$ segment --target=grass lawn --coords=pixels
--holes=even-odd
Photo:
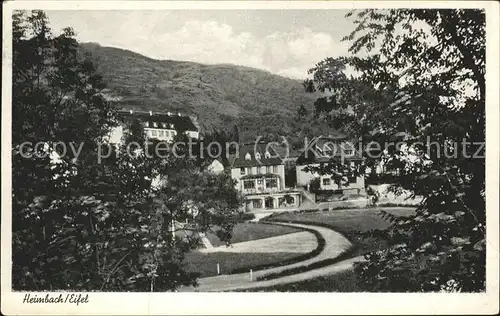
[[[384,249],[387,245],[385,241],[372,238],[361,238],[356,232],[364,232],[375,229],[386,229],[390,223],[379,215],[381,209],[395,215],[412,215],[414,212],[414,208],[403,207],[397,208],[382,207],[378,208],[353,209],[343,210],[336,210],[328,211],[284,213],[275,215],[269,218],[269,220],[286,221],[298,221],[306,223],[316,223],[328,226],[347,237],[356,247],[352,254],[352,258],[369,252]]]
[[[364,232],[376,229],[384,229],[388,227],[390,223],[379,215],[381,210],[387,211],[389,214],[406,216],[414,214],[414,208],[402,207],[398,208],[380,207],[375,208],[323,211],[311,212],[301,212],[276,214],[270,217],[269,220],[286,221],[295,221],[325,225],[341,233],[349,239],[354,245],[352,253],[350,253],[350,257],[359,256],[371,251],[381,250],[387,247],[387,243],[383,240],[372,238],[362,238],[358,232]],[[267,288],[254,290],[252,291],[304,292],[360,292],[361,290],[356,283],[356,276],[354,271],[347,271],[334,275],[321,277],[296,283],[279,285]]]
[[[200,277],[207,277],[217,275],[217,263],[220,263],[220,274],[228,274],[233,270],[239,268],[248,268],[263,264],[268,264],[282,261],[302,255],[297,253],[285,253],[281,252],[273,253],[226,253],[222,252],[204,253],[194,251],[187,254],[185,258],[186,266],[187,271],[201,273]]]
[[[260,223],[238,223],[233,229],[232,239],[231,242],[236,243],[240,242],[260,239],[270,237],[288,234],[302,231],[302,230],[290,227],[280,226],[276,225],[272,225]],[[207,233],[206,236],[214,246],[220,246],[226,244],[223,242],[221,242],[219,238],[213,233]]]

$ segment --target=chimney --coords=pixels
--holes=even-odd
[[[149,111],[149,115],[152,116],[152,111]]]
[[[182,113],[178,112],[178,116],[181,116],[181,114]]]

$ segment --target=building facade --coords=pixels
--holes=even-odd
[[[289,190],[285,187],[285,170],[283,161],[272,147],[264,143],[253,143],[240,146],[237,155],[231,160],[231,175],[233,180],[235,180],[236,189],[244,195],[245,199],[245,207],[247,211],[258,210],[297,207],[301,204],[301,196],[299,191]]]
[[[320,191],[333,191],[340,194],[365,194],[365,187],[364,174],[357,172],[361,166],[363,158],[348,141],[346,135],[337,132],[335,136],[321,136],[313,139],[299,157],[296,162],[296,171],[297,185],[308,189],[312,181],[318,178]],[[357,171],[344,175],[348,183],[336,183],[332,178],[332,174],[322,174],[305,169],[308,167],[320,167],[328,164],[333,160],[339,160],[344,164],[349,166],[351,170]]]
[[[194,121],[190,116],[168,112],[164,113],[148,111],[150,112],[143,112],[130,110],[128,111],[120,111],[118,112],[121,122],[121,124],[112,130],[109,136],[109,142],[116,144],[121,142],[123,137],[127,130],[129,124],[135,120],[139,120],[143,125],[146,139],[156,139],[162,141],[171,142],[177,134],[179,132],[184,132],[189,138],[199,139],[199,130]]]

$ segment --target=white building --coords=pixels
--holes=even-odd
[[[307,147],[298,158],[296,162],[296,177],[298,186],[307,187],[313,179],[319,179],[320,183],[320,190],[327,191],[335,191],[344,194],[363,194],[365,190],[364,174],[355,175],[354,173],[344,175],[348,184],[339,184],[334,181],[331,174],[320,174],[317,172],[306,171],[306,167],[318,167],[322,165],[326,165],[333,160],[339,160],[354,170],[358,170],[362,162],[362,157],[347,141],[347,136],[337,131],[335,136],[322,136],[312,139]]]
[[[171,142],[180,130],[181,131],[191,138],[198,139],[199,137],[199,132],[198,128],[191,117],[180,113],[175,114],[170,112],[162,113],[148,111],[150,112],[142,112],[130,110],[131,111],[119,111],[119,115],[122,122],[119,126],[115,127],[111,132],[109,136],[109,142],[115,144],[120,143],[125,132],[131,122],[136,119],[143,123],[145,133],[146,137],[163,141]]]
[[[264,143],[253,143],[240,146],[237,154],[231,161],[231,175],[232,179],[236,180],[236,189],[242,193],[245,197],[245,206],[247,210],[264,209],[271,209],[293,207],[299,206],[301,202],[301,195],[299,191],[289,190],[285,188],[285,176],[284,163],[273,148]]]

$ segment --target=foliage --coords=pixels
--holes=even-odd
[[[319,191],[321,187],[321,185],[320,181],[321,181],[319,177],[318,177],[311,179],[311,181],[309,183],[309,191],[313,192],[314,193]]]
[[[196,238],[180,239],[174,238],[175,229],[195,231],[205,230],[212,224],[222,225],[239,208],[240,200],[230,177],[200,171],[197,159],[177,158],[171,154],[165,159],[146,155],[146,147],[128,148],[132,142],[143,143],[144,135],[141,124],[133,121],[121,145],[109,148],[106,142],[110,129],[118,123],[115,113],[103,96],[104,85],[88,56],[81,56],[72,29],[67,29],[59,36],[52,36],[45,14],[41,11],[25,12],[18,11],[13,16],[13,66],[12,213],[13,287],[17,290],[152,291],[174,291],[179,285],[195,284],[195,275],[184,270],[182,261],[185,253],[197,242]],[[110,156],[101,161],[98,156],[100,145],[112,151]],[[29,157],[23,156],[21,152],[38,153]],[[67,152],[62,151],[61,142],[69,147]],[[81,150],[73,154],[70,144]],[[190,220],[184,228],[178,223]]]
[[[368,255],[368,263],[359,264],[356,269],[365,289],[384,291],[437,291],[448,288],[451,283],[460,291],[481,291],[485,289],[485,208],[484,159],[485,91],[485,16],[482,10],[420,9],[399,10],[364,10],[351,12],[348,16],[355,16],[356,29],[343,40],[351,42],[350,51],[353,55],[337,58],[328,58],[318,63],[311,71],[314,79],[304,82],[309,91],[330,91],[332,96],[321,99],[339,113],[348,113],[348,120],[336,115],[361,137],[369,134],[372,140],[381,142],[398,132],[407,132],[411,137],[405,142],[419,158],[413,161],[406,160],[400,149],[392,149],[388,154],[400,161],[403,170],[393,189],[396,193],[401,187],[425,197],[416,214],[408,218],[391,217],[392,225],[383,236],[389,240],[391,248]],[[355,75],[346,74],[347,69],[353,70]],[[428,143],[428,137],[440,147]],[[464,142],[470,143],[461,152]],[[450,153],[458,143],[459,149]]]

